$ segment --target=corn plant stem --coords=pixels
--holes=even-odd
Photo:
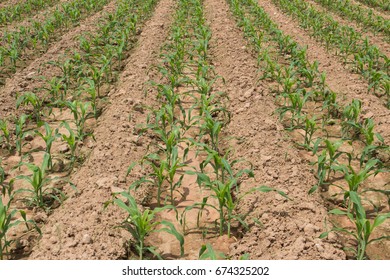
[[[6,237],[4,232],[3,235],[4,233],[4,237],[3,239],[1,237],[0,240],[0,260],[3,260],[3,240],[4,239],[4,242],[6,242]]]

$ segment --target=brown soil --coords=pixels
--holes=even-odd
[[[312,176],[306,162],[302,160],[279,125],[276,117],[272,115],[275,109],[274,100],[266,85],[256,85],[257,70],[256,61],[246,49],[246,43],[231,17],[225,2],[221,0],[205,0],[206,13],[213,35],[211,43],[211,53],[216,71],[226,79],[226,84],[220,87],[229,94],[231,102],[229,109],[234,113],[230,124],[224,134],[235,138],[228,145],[233,145],[236,154],[240,158],[245,158],[254,164],[256,182],[244,182],[241,187],[243,192],[254,186],[266,185],[286,192],[293,201],[289,201],[277,194],[254,194],[247,197],[243,202],[240,208],[240,213],[249,213],[248,221],[254,218],[258,218],[263,225],[257,226],[253,224],[249,232],[243,233],[243,238],[231,246],[232,255],[238,257],[246,251],[254,259],[341,259],[345,257],[335,239],[325,240],[318,239],[319,234],[323,229],[322,223],[327,211],[322,205],[319,197],[307,195],[307,191],[313,183]]]
[[[100,118],[94,133],[96,138],[96,142],[90,156],[83,166],[71,177],[71,181],[76,184],[78,191],[70,195],[69,199],[49,218],[46,225],[43,229],[43,237],[34,249],[30,259],[111,259],[126,258],[124,243],[130,238],[121,230],[114,227],[126,217],[124,213],[118,214],[118,208],[110,207],[103,211],[103,204],[111,198],[111,193],[127,189],[128,185],[125,180],[125,175],[127,168],[131,161],[139,159],[143,156],[147,146],[148,142],[138,142],[134,130],[136,125],[143,122],[145,114],[134,109],[139,107],[134,105],[148,105],[148,100],[143,93],[144,83],[149,80],[148,73],[148,68],[154,64],[161,45],[167,35],[173,9],[173,0],[162,0],[158,5],[152,18],[146,23],[139,40],[138,45],[128,60],[117,89],[112,91],[109,96],[111,103]],[[129,115],[133,116],[129,123]]]
[[[244,180],[240,185],[242,193],[254,187],[265,185],[285,192],[291,201],[274,192],[266,193],[251,193],[240,202],[238,213],[247,215],[248,231],[237,224],[233,224],[234,238],[219,237],[212,225],[218,217],[212,210],[204,215],[201,230],[196,227],[197,211],[188,211],[185,240],[185,255],[181,258],[177,239],[163,232],[152,234],[146,242],[155,247],[161,255],[168,259],[197,259],[200,246],[208,242],[217,250],[234,259],[248,253],[251,259],[346,259],[348,255],[341,249],[348,241],[335,234],[330,234],[326,239],[319,239],[319,235],[326,230],[324,222],[330,220],[327,212],[336,202],[323,193],[318,192],[308,196],[308,190],[316,183],[314,167],[309,164],[314,157],[294,144],[300,133],[287,133],[274,113],[277,107],[269,81],[260,81],[256,58],[233,17],[225,0],[204,0],[205,16],[212,32],[209,56],[217,74],[224,78],[214,85],[214,91],[225,91],[229,98],[227,109],[232,112],[231,122],[223,131],[223,150],[231,149],[235,158],[245,159],[253,164],[255,179]],[[150,148],[153,140],[147,135],[138,136],[139,125],[146,123],[147,107],[155,108],[159,105],[154,96],[156,92],[148,86],[148,82],[158,80],[159,76],[153,67],[161,63],[159,56],[161,47],[168,37],[175,8],[175,0],[160,0],[151,18],[144,25],[136,45],[124,63],[125,67],[119,77],[118,83],[106,88],[108,104],[97,121],[89,122],[87,126],[93,129],[96,140],[87,139],[81,148],[86,161],[76,166],[68,179],[78,188],[74,190],[67,184],[61,187],[68,198],[60,205],[56,205],[50,215],[30,209],[26,213],[40,224],[43,235],[38,242],[36,234],[23,230],[15,230],[10,233],[12,239],[17,239],[15,258],[44,259],[131,259],[135,256],[127,248],[131,235],[116,227],[126,218],[126,213],[111,205],[104,209],[104,204],[113,198],[113,194],[127,190],[130,184],[145,173],[138,167],[126,178],[125,174],[130,163],[141,159]],[[381,99],[367,93],[367,83],[359,75],[350,73],[337,56],[326,52],[322,46],[299,27],[297,23],[281,12],[268,0],[258,1],[283,32],[290,35],[302,46],[307,45],[309,61],[319,61],[319,70],[327,72],[327,85],[338,94],[343,104],[355,98],[362,100],[364,117],[372,117],[376,124],[376,131],[381,133],[388,145],[390,140],[390,125],[389,110],[384,107]],[[97,23],[105,12],[111,13],[117,4],[113,1],[99,12],[82,21],[80,25],[71,30],[50,46],[49,50],[40,57],[30,62],[26,69],[21,69],[0,88],[0,118],[11,117],[20,114],[22,110],[15,110],[15,95],[20,91],[33,90],[43,85],[38,76],[53,77],[57,72],[46,62],[58,59],[68,51],[78,48],[77,36],[85,32],[97,32]],[[186,176],[182,184],[184,195],[176,205],[179,212],[205,196],[199,190],[195,176]],[[141,210],[155,206],[154,191],[147,188],[141,188],[134,194]],[[367,254],[372,259],[390,259],[390,248],[388,240],[369,247]],[[24,152],[39,149],[30,156],[30,161],[38,164],[42,161],[44,142],[34,137],[24,148]],[[26,168],[11,170],[19,161],[19,157],[0,154],[7,173],[13,176],[26,173]],[[390,176],[381,174],[368,180],[373,187],[381,188],[390,181]],[[167,211],[159,214],[158,218],[170,221],[180,230],[174,211]],[[188,157],[189,167],[198,167],[202,158],[191,149]],[[60,119],[71,119],[69,112],[54,111],[56,128]],[[58,140],[52,147],[57,157],[65,147]],[[390,220],[382,225],[377,234],[389,234],[390,225]],[[349,226],[349,222],[340,218],[339,223]],[[55,175],[66,176],[66,171]],[[25,186],[19,181],[17,188]]]

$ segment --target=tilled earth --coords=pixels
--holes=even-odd
[[[212,237],[208,241],[232,258],[239,258],[247,252],[251,259],[347,259],[346,254],[343,250],[343,239],[332,233],[324,240],[318,237],[325,230],[324,221],[329,219],[327,212],[329,205],[318,191],[308,196],[308,190],[316,183],[313,168],[310,164],[311,154],[295,147],[293,136],[286,131],[274,113],[277,108],[274,95],[267,81],[259,81],[259,76],[256,56],[235,21],[225,0],[204,0],[205,17],[212,33],[210,44],[210,59],[217,75],[223,77],[214,86],[214,91],[225,91],[230,99],[226,107],[232,114],[230,123],[223,131],[223,147],[232,150],[238,158],[244,158],[253,163],[255,179],[243,182],[241,189],[245,191],[262,184],[284,191],[291,200],[274,193],[249,194],[239,206],[238,212],[247,214],[250,230],[237,233],[235,239]],[[112,198],[112,193],[126,190],[131,182],[142,174],[139,170],[126,178],[126,172],[131,162],[141,159],[148,149],[151,140],[148,136],[138,137],[137,127],[145,122],[147,114],[143,108],[157,107],[158,103],[148,82],[159,78],[153,67],[160,62],[160,52],[163,45],[168,39],[176,4],[174,0],[160,0],[151,17],[141,28],[136,44],[125,61],[125,66],[116,83],[106,88],[108,102],[98,120],[90,124],[94,132],[95,141],[88,139],[83,148],[86,155],[85,161],[72,171],[69,179],[78,189],[64,189],[68,198],[48,215],[32,211],[31,216],[39,221],[43,236],[27,235],[23,231],[14,233],[14,237],[22,238],[17,245],[25,251],[17,257],[28,259],[123,259],[129,257],[125,245],[131,235],[116,227],[126,216],[117,207],[109,206],[105,209],[104,204]],[[340,57],[326,51],[324,47],[312,38],[291,18],[279,10],[270,0],[257,1],[285,33],[289,35],[303,46],[308,46],[307,52],[310,60],[319,62],[319,70],[327,72],[327,82],[330,88],[341,95],[344,104],[357,97],[363,101],[363,114],[374,119],[377,130],[389,145],[390,123],[389,111],[378,97],[367,94],[367,82],[344,65]],[[112,12],[117,5],[112,0],[102,11],[90,16],[50,45],[48,50],[12,75],[0,89],[0,118],[22,114],[20,110],[15,110],[15,96],[18,92],[32,90],[41,86],[41,80],[34,78],[39,75],[49,77],[56,76],[56,71],[48,62],[59,58],[78,45],[77,37],[84,32],[97,32],[97,23],[103,14]],[[164,235],[151,235],[147,241],[162,250],[163,255],[176,256],[177,248],[169,246],[172,237]],[[380,242],[368,251],[369,258],[390,259],[389,242]],[[197,259],[196,246],[202,241],[199,234],[190,234],[185,236],[188,252],[183,258]],[[137,194],[137,201],[145,205],[151,190],[141,189]],[[379,37],[372,36],[383,52],[389,54],[390,46]],[[189,199],[196,197],[197,185],[188,182]],[[3,161],[9,165],[18,161],[14,156],[4,156]],[[43,144],[32,141],[31,149]],[[40,163],[41,157],[37,154],[33,161]],[[61,145],[55,145],[54,150],[61,150]],[[388,182],[389,176],[380,179]],[[6,1],[2,6],[16,1]],[[29,24],[25,21],[11,25],[20,24]]]

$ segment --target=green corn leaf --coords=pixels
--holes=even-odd
[[[178,232],[172,223],[164,220],[160,222],[162,223],[160,224],[167,226],[166,228],[163,228],[159,230],[164,231],[173,235],[176,237],[180,244],[181,256],[185,255],[184,254],[184,239],[183,235]]]

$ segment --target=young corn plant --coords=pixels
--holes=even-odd
[[[128,204],[124,203],[121,199],[116,199],[112,202],[127,212],[128,216],[121,224],[120,227],[126,230],[131,234],[135,241],[135,248],[140,260],[144,259],[145,255],[148,251],[158,258],[161,259],[160,255],[153,246],[148,246],[145,242],[146,237],[155,232],[160,232],[164,231],[176,237],[180,245],[181,255],[184,255],[184,238],[176,229],[173,224],[168,221],[163,220],[161,221],[154,221],[158,213],[173,208],[172,206],[168,205],[161,208],[156,208],[152,210],[148,209],[141,211],[138,207],[133,197],[128,192],[122,192],[121,195],[128,200]]]
[[[76,100],[72,102],[68,101],[66,103],[66,107],[70,109],[73,115],[74,120],[74,124],[75,122],[77,128],[77,132],[76,136],[79,141],[83,141],[86,137],[91,135],[91,133],[86,133],[85,130],[85,123],[88,117],[89,117],[89,113],[88,110],[92,103],[88,102],[83,102]]]
[[[22,162],[16,167],[25,166],[33,173],[30,175],[20,175],[16,177],[16,180],[22,180],[28,184],[32,189],[22,189],[20,190],[32,194],[28,199],[29,206],[32,206],[47,210],[49,206],[48,203],[49,203],[48,198],[56,200],[60,200],[55,194],[51,193],[51,190],[55,190],[47,185],[54,180],[48,177],[46,172],[49,167],[50,154],[45,153],[41,167],[31,163]]]
[[[360,100],[354,99],[350,104],[345,107],[343,113],[341,126],[342,124],[342,134],[343,138],[348,138],[353,139],[358,135],[359,135],[361,128],[361,124],[359,120],[360,113],[362,108],[362,104]]]
[[[101,113],[101,111],[98,107],[98,95],[97,88],[94,81],[88,78],[86,78],[87,84],[85,90],[88,94],[90,98],[90,102],[93,112],[94,118],[97,120]]]
[[[18,97],[16,102],[16,106],[17,110],[21,105],[27,106],[25,105],[31,105],[33,108],[33,114],[38,124],[41,120],[41,116],[43,115],[43,107],[44,103],[43,99],[40,99],[37,95],[32,92],[26,92]]]
[[[63,134],[62,133],[62,137],[63,141],[65,141],[69,147],[70,151],[70,155],[71,165],[73,167],[76,160],[77,159],[76,154],[77,145],[79,140],[78,139],[73,130],[72,128],[71,130],[69,123],[65,122],[62,122],[60,127],[65,127],[65,128],[68,132],[69,135]]]
[[[5,145],[8,150],[11,150],[12,148],[10,132],[8,128],[7,122],[4,120],[0,119],[0,131],[2,131],[2,136],[0,136],[0,143]]]
[[[237,221],[247,229],[247,225],[242,216],[235,213],[236,207],[245,196],[256,191],[265,192],[276,191],[286,198],[286,194],[280,191],[264,186],[253,188],[243,194],[239,194],[239,181],[245,176],[250,178],[254,176],[252,169],[240,169],[236,172],[233,171],[233,166],[241,160],[234,160],[229,162],[226,157],[222,157],[216,152],[207,147],[206,145],[197,143],[198,146],[205,148],[208,154],[207,158],[200,164],[200,172],[197,172],[189,170],[185,173],[197,176],[197,182],[199,186],[211,191],[211,195],[204,198],[202,203],[198,203],[202,212],[206,206],[216,210],[219,214],[219,234],[222,236],[226,231],[229,238],[231,234],[231,225],[233,221]],[[206,165],[211,165],[214,171],[215,178],[210,177],[205,171]],[[218,207],[206,202],[211,198],[218,200]],[[181,221],[185,221],[185,211],[183,216]],[[189,207],[188,210],[192,209],[194,207]]]
[[[350,220],[354,226],[353,230],[346,228],[338,226],[334,224],[332,229],[329,231],[321,234],[319,238],[324,238],[328,236],[329,232],[335,231],[343,233],[349,235],[355,239],[357,243],[357,248],[355,249],[351,248],[355,254],[357,260],[361,260],[365,259],[366,255],[365,254],[367,246],[375,242],[386,239],[390,239],[390,236],[385,235],[375,238],[370,238],[375,229],[388,219],[390,218],[390,213],[383,214],[377,215],[373,221],[367,218],[367,213],[362,204],[361,199],[358,193],[354,191],[349,192],[349,197],[351,201],[351,205],[347,210],[333,209],[328,213],[341,216],[346,216]]]
[[[317,171],[316,175],[319,182],[310,189],[309,195],[318,189],[318,187],[325,188],[330,183],[326,183],[329,181],[331,172],[336,172],[337,167],[339,163],[338,163],[337,159],[344,153],[338,150],[343,145],[343,141],[339,141],[333,142],[327,139],[324,139],[325,146],[322,152],[317,155],[317,162],[313,163],[317,165]],[[315,146],[313,150],[313,154],[317,153],[318,146]]]
[[[287,112],[291,112],[290,121],[290,127],[287,128],[290,130],[294,129],[300,126],[304,117],[302,113],[303,108],[311,94],[310,92],[306,93],[305,89],[301,92],[295,92],[287,94],[288,95],[284,97],[287,99],[288,104],[282,106],[275,111],[279,114],[279,118],[282,120],[285,116]]]
[[[314,134],[317,130],[316,118],[314,115],[311,119],[306,116],[304,129],[305,133],[304,137],[304,141],[303,145],[306,149],[311,150],[313,149],[312,145],[312,143],[315,147],[316,143],[313,143],[312,140]],[[316,139],[318,140],[315,142],[321,141],[320,139]]]
[[[340,106],[337,101],[337,95],[335,92],[331,91],[328,91],[324,93],[324,98],[323,103],[322,110],[326,110],[327,114],[325,120],[329,120],[331,118],[336,118],[340,117]]]
[[[345,202],[349,204],[351,202],[347,201],[350,197],[351,192],[359,193],[359,188],[365,181],[367,179],[372,176],[375,176],[384,170],[378,168],[379,160],[377,159],[371,159],[363,166],[356,172],[351,165],[346,166],[342,164],[334,167],[333,170],[343,172],[345,181],[348,183],[348,189],[346,190],[341,186],[337,186],[342,189],[344,194],[344,198]]]
[[[28,115],[22,114],[20,117],[15,120],[15,142],[16,150],[19,156],[21,156],[22,155],[23,141],[25,135],[24,128],[25,124],[26,126],[26,121],[31,117]]]
[[[360,133],[364,138],[364,144],[365,142],[366,146],[370,146],[374,144],[375,138],[376,138],[381,142],[383,143],[384,142],[383,138],[379,133],[375,133],[374,130],[375,125],[374,121],[370,118],[364,120],[361,126]]]
[[[35,131],[35,135],[39,136],[45,143],[46,145],[45,151],[49,158],[48,163],[49,170],[50,169],[52,169],[52,162],[51,149],[53,142],[58,138],[62,136],[60,135],[62,134],[58,133],[58,128],[54,130],[51,128],[49,124],[45,122],[43,125],[45,129],[45,134],[44,134],[37,130]]]
[[[14,240],[9,240],[7,235],[10,229],[18,226],[19,224],[24,223],[28,231],[30,228],[28,224],[36,224],[31,220],[27,220],[26,213],[22,210],[13,209],[12,206],[14,199],[15,192],[13,191],[12,182],[8,186],[2,185],[2,193],[0,197],[0,260],[2,260],[9,255],[9,248],[12,244]],[[18,213],[22,219],[16,219]],[[38,227],[35,226],[36,230],[41,233]],[[7,199],[4,198],[7,196]]]
[[[65,102],[66,94],[66,88],[63,77],[54,77],[49,80],[46,81],[48,85],[42,88],[47,91],[48,95],[50,96],[51,104],[61,104]]]

